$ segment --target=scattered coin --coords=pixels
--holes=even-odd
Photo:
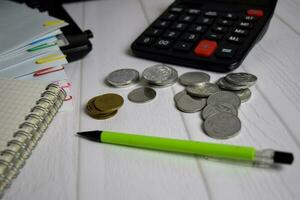
[[[166,65],[160,64],[159,65],[155,65],[147,68],[143,71],[142,76],[145,81],[150,84],[160,86],[172,85],[173,84],[177,81],[178,77],[178,75],[177,71],[173,68]]]
[[[189,72],[182,74],[179,78],[179,82],[183,85],[188,86],[192,85],[196,85],[203,82],[208,82],[210,80],[210,76],[207,74],[203,72]]]
[[[176,102],[175,100],[176,106],[180,111],[182,111],[188,113],[192,113],[197,112],[201,110],[205,107],[206,103],[206,98],[194,98],[186,94],[187,95],[182,95]]]
[[[133,102],[138,103],[144,103],[149,101],[155,98],[156,94],[155,90],[151,88],[147,87],[141,87],[136,89],[135,89],[128,94],[128,99]]]
[[[139,80],[139,73],[137,70],[128,68],[126,68],[122,69],[116,70],[112,72],[107,76],[106,81],[111,85],[117,87],[124,87],[138,82]]]
[[[220,112],[207,118],[204,123],[203,128],[207,135],[213,138],[220,139],[226,139],[230,138],[234,136],[240,131],[241,127],[241,122],[238,117],[230,113],[226,112]]]
[[[251,90],[247,88],[247,89],[236,91],[233,92],[240,98],[242,103],[246,102],[250,99],[252,95]]]
[[[240,99],[237,95],[232,92],[226,91],[221,91],[216,93],[215,93],[209,96],[207,100],[207,104],[213,104],[228,103],[232,105],[237,108],[239,108],[240,104],[241,104],[241,100]]]
[[[215,93],[220,91],[219,87],[216,84],[207,82],[202,82],[204,83],[199,83],[198,85],[190,86],[189,85],[186,89],[189,95],[190,94],[191,96],[202,97],[207,97]]]
[[[178,93],[174,96],[174,100],[175,102],[179,100],[183,95],[187,95],[187,94],[186,90],[184,90]]]
[[[225,78],[227,81],[236,85],[240,85],[245,86],[245,85],[249,87],[255,84],[257,80],[257,77],[254,75],[249,73],[241,72],[239,73],[232,73],[228,74]]]
[[[233,105],[226,103],[221,103],[217,104],[208,104],[202,111],[201,115],[204,120],[205,120],[209,117],[220,112],[227,112],[232,114],[236,116],[238,115],[238,111],[237,110]]]
[[[227,90],[231,90],[235,91],[239,90],[246,89],[250,86],[246,85],[238,85],[228,82],[226,78],[225,80],[224,76],[223,78],[220,78],[217,83],[218,86],[223,89]]]

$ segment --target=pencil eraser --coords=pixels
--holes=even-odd
[[[294,157],[292,153],[284,152],[276,151],[274,152],[274,156],[273,158],[275,163],[288,164],[292,164],[294,159]]]

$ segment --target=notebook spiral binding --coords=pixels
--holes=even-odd
[[[25,117],[24,122],[20,125],[18,130],[14,133],[12,138],[7,144],[7,148],[0,152],[0,198],[3,194],[3,191],[9,186],[12,180],[18,175],[19,171],[24,165],[26,160],[30,155],[33,150],[58,111],[66,97],[66,92],[56,84],[49,84],[34,107],[29,111],[29,114]]]

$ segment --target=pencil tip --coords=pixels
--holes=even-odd
[[[91,131],[81,132],[77,132],[77,134],[84,138],[94,141],[96,141],[100,142],[101,140],[100,141],[101,137],[100,138],[102,131],[97,130],[95,131]]]

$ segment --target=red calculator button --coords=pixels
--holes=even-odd
[[[264,16],[264,14],[263,10],[255,9],[250,9],[248,10],[247,11],[247,15],[249,16],[260,17]]]
[[[217,46],[217,42],[209,40],[201,40],[195,48],[194,51],[196,55],[203,57],[209,57],[216,51],[218,44]]]

